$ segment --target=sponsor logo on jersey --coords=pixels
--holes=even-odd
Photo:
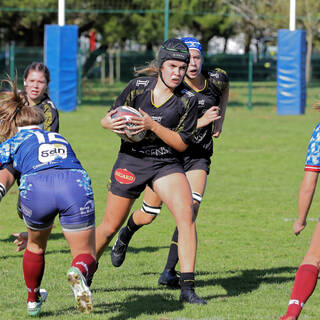
[[[80,213],[82,216],[86,216],[92,214],[94,211],[94,201],[92,200],[88,200],[90,201],[87,201],[83,207],[80,207]]]
[[[189,97],[193,97],[194,95],[194,93],[189,90],[185,89],[182,89],[181,93],[182,91],[182,95],[183,94],[187,95]]]
[[[215,78],[218,79],[219,78],[219,74],[216,72],[208,72],[208,74],[211,78]]]
[[[204,140],[205,136],[206,136],[206,132],[202,132],[202,134],[200,131],[196,131],[196,132],[193,137],[193,142],[195,143],[199,143]]]
[[[128,170],[127,169],[119,168],[117,170],[116,168],[114,175],[116,180],[121,184],[130,184],[134,182],[136,178],[135,179],[135,175]]]
[[[62,144],[57,143],[55,144],[42,144],[39,146],[38,153],[38,158],[39,162],[43,163],[47,163],[58,159],[66,159],[67,157],[67,146]]]
[[[162,116],[151,116],[151,117],[153,120],[159,122],[157,123],[161,123],[162,119]]]
[[[138,86],[142,85],[146,87],[149,83],[149,80],[137,80],[136,82],[136,86]]]
[[[165,147],[161,147],[157,148],[154,148],[149,150],[145,150],[144,154],[148,156],[157,157],[166,155],[170,153],[170,152],[169,148]]]
[[[205,100],[203,99],[199,100],[198,99],[198,104],[203,106],[204,104],[205,106]]]

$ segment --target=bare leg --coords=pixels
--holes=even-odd
[[[105,213],[102,222],[96,229],[96,241],[97,259],[99,260],[103,253],[114,236],[119,230],[126,219],[135,200],[136,199],[130,199],[118,196],[109,191],[108,194],[107,203]]]
[[[152,223],[152,222],[156,217],[158,215],[149,214],[141,210],[138,210],[133,213],[133,220],[136,225],[141,226]],[[151,188],[147,186],[145,190],[143,201],[148,205],[154,207],[160,207],[162,203],[162,202],[158,195],[154,192],[153,192]]]
[[[177,226],[179,234],[178,244],[178,248],[181,272],[194,272],[197,243],[195,221],[194,223],[193,216],[191,190],[185,175],[180,173],[176,173],[158,179],[154,183],[154,190],[160,197],[174,216]]]
[[[318,222],[315,230],[308,250],[296,274],[295,280],[292,291],[287,312],[286,315],[280,318],[282,320],[294,320],[298,319],[303,306],[312,294],[316,286],[317,282],[320,263],[320,222]]]
[[[87,254],[92,255],[95,259],[96,257],[95,242],[95,228],[91,228],[91,229],[80,231],[72,232],[68,232],[64,231],[64,235],[67,241],[73,258],[81,254]]]

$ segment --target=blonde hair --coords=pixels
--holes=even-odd
[[[147,66],[141,67],[135,67],[134,70],[136,76],[142,75],[153,76],[158,76],[159,72],[158,65],[157,67],[157,63],[154,59],[154,61],[151,61]]]
[[[319,100],[313,104],[312,107],[314,109],[317,111],[320,111],[320,100]]]
[[[44,114],[42,110],[36,107],[29,107],[28,101],[26,95],[23,93],[19,92],[16,85],[16,81],[12,82],[10,79],[2,81],[8,83],[11,88],[11,90],[2,91],[0,94],[0,133],[1,141],[5,141],[13,136],[17,133],[19,127],[31,125],[38,125],[43,123],[45,119]]]

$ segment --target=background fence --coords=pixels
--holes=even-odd
[[[100,55],[90,67],[83,71],[83,67],[88,58],[87,54],[78,53],[78,57],[79,69],[78,78],[82,80],[78,85],[78,101],[81,103],[81,82],[84,81],[92,79],[96,80],[100,78],[102,82],[112,83],[114,81],[128,82],[134,75],[134,67],[142,66],[154,59],[154,52],[148,51],[141,52],[125,51],[106,51],[104,54]],[[205,65],[207,69],[211,69],[215,67],[219,67],[227,71],[231,81],[270,81],[276,81],[276,58],[263,58],[258,61],[252,60],[252,75],[249,74],[249,55],[220,54],[214,55],[205,55]],[[43,47],[19,47],[12,44],[0,49],[0,75],[2,79],[8,74],[13,77],[17,74],[19,83],[21,85],[24,68],[30,63],[34,61],[43,61]],[[313,55],[311,64],[312,72],[311,80],[320,80],[320,54]]]

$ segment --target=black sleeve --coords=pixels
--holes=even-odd
[[[45,115],[45,117],[44,130],[54,132],[58,132],[59,130],[59,116],[58,111],[52,101],[48,98],[46,100],[41,103],[41,104],[37,106],[40,107],[43,111]]]
[[[120,94],[116,100],[111,107],[110,110],[114,110],[115,109],[119,106],[129,106],[133,107],[132,103],[134,95],[134,85],[135,79],[133,80],[131,80],[127,86]]]
[[[209,71],[208,74],[209,81],[215,85],[220,91],[221,93],[229,84],[229,78],[227,72],[224,70],[219,68],[215,68],[213,71]]]
[[[198,104],[198,100],[195,95],[191,98],[187,100],[189,101],[186,104],[185,113],[182,118],[183,120],[180,127],[177,131],[184,142],[185,143],[189,145],[192,141],[193,136],[196,130],[198,112],[197,109]]]
[[[59,114],[57,109],[55,108],[53,109],[52,110],[52,122],[50,127],[50,131],[53,132],[59,132]]]

